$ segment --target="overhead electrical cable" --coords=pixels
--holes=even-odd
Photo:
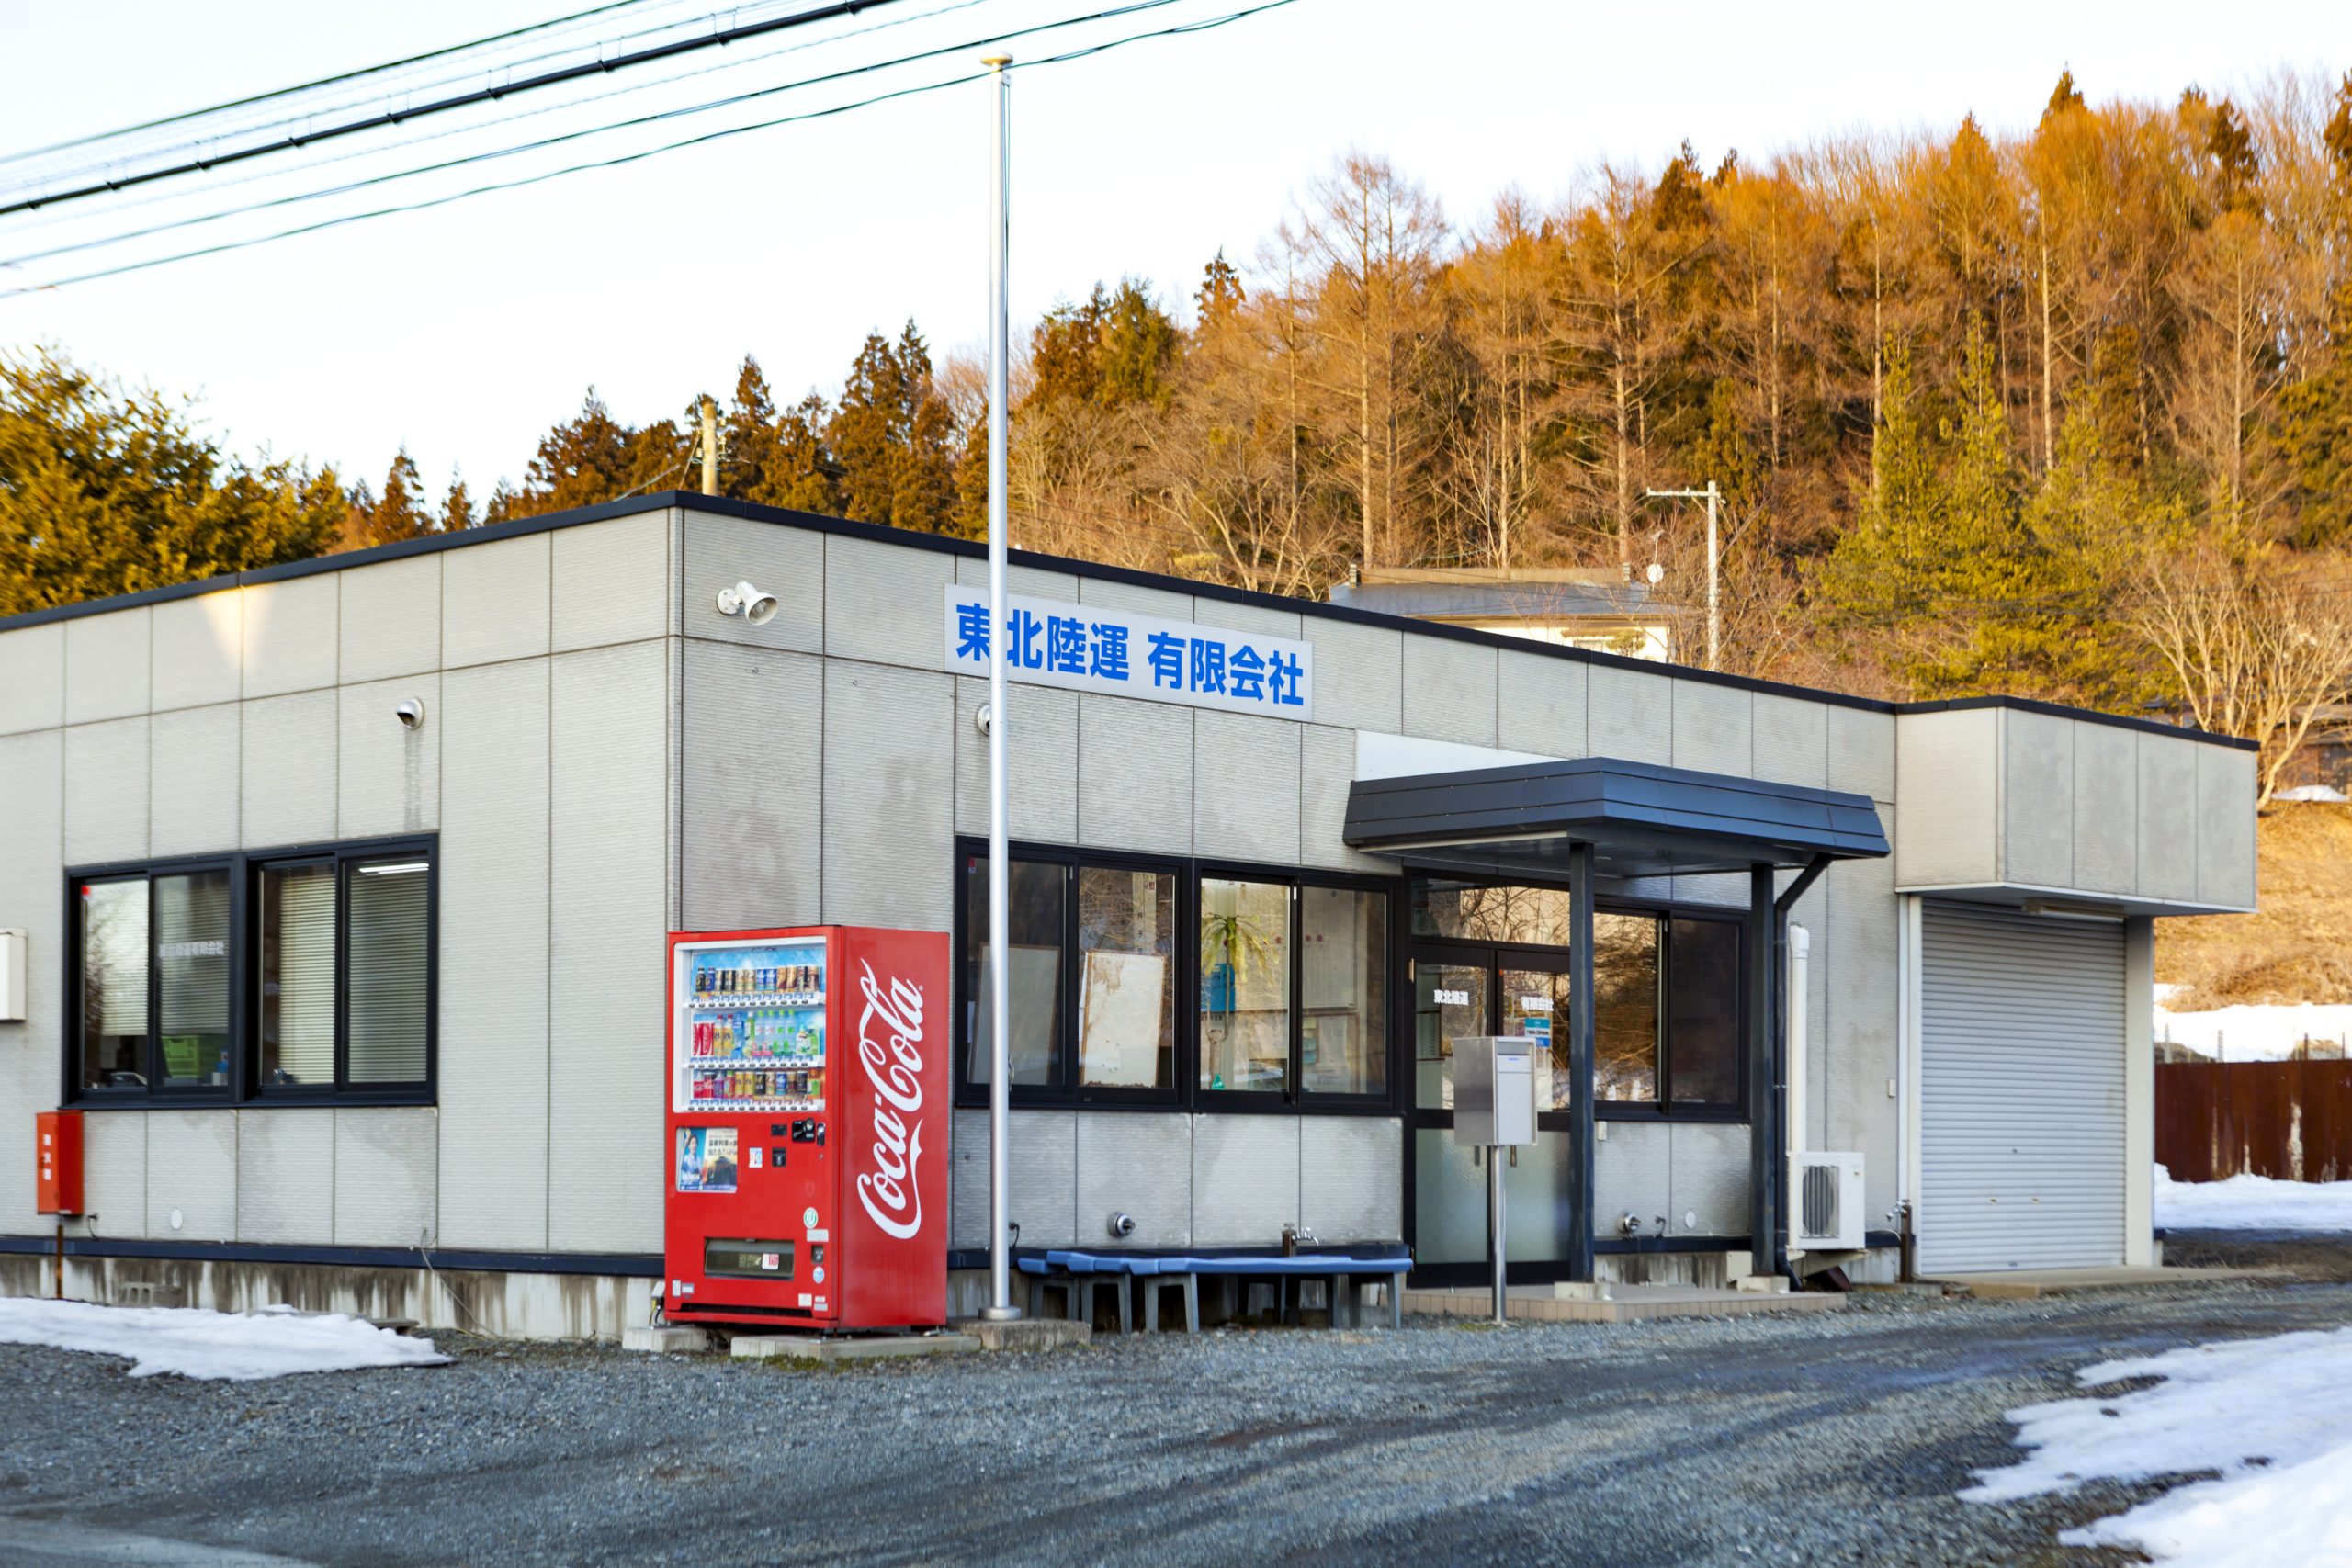
[[[617,166],[761,130],[833,117],[878,104],[933,92],[989,76],[992,71],[981,70],[885,92],[840,105],[713,130],[656,146],[401,204],[341,215],[271,233],[248,237],[0,291],[0,299],[41,292],[209,255],[240,250],[368,220],[436,208],[475,197],[520,188],[573,174]],[[1220,16],[1133,34],[1013,66],[1017,70],[1031,70],[1091,57],[1131,43],[1204,32],[1293,4],[1296,0],[1265,0],[1261,4]],[[1002,35],[1007,39],[1169,4],[1174,0],[1145,0],[1142,4],[1069,21],[1044,25]]]
[[[564,112],[616,98],[916,23],[986,4],[990,0],[954,0],[951,4],[815,39],[783,46],[567,100],[412,137],[396,143],[345,152],[311,161],[293,169],[265,169],[209,184],[198,196],[209,196],[247,185],[284,179],[345,163],[387,155],[434,141],[479,133],[499,126]],[[297,197],[249,204],[96,240],[0,260],[0,267],[124,242],[308,197]],[[25,217],[6,228],[15,233],[90,220],[83,211],[72,208]],[[166,189],[123,200],[103,209],[108,217],[147,206],[193,199],[190,192]],[[309,194],[322,197],[366,185],[368,181],[357,182]],[[417,170],[384,175],[387,180],[428,170]]]
[[[833,0],[811,9],[595,61],[556,69],[519,81],[459,93],[403,110],[376,114],[340,122],[317,130],[56,191],[0,205],[0,217],[106,194],[288,151],[462,107],[631,67],[701,49],[846,16],[899,0]]]
[[[255,211],[269,210],[481,163],[542,151],[577,141],[733,107],[778,95],[1003,43],[1033,35],[1162,8],[1181,0],[1135,0],[1127,6],[979,38],[713,99],[561,133],[503,148],[465,154],[405,170],[362,177],[338,186],[267,199],[219,212],[174,220],[116,236],[80,242],[0,260],[0,266],[10,266],[62,254],[74,254]]]
[[[153,119],[0,156],[1,164],[59,151],[64,151],[280,99],[544,32],[615,12],[640,7],[647,0],[614,0],[603,5],[485,38],[318,79],[312,82],[255,95],[201,108],[183,111]]]

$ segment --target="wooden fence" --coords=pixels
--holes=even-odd
[[[2279,1179],[2319,1182],[2352,1179],[2352,1060],[2290,1061],[2246,1063],[2159,1063],[2154,1070],[2154,1155],[2176,1180],[2208,1181],[2246,1173]]]

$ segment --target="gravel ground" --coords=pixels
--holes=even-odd
[[[1517,1325],[1504,1330],[1412,1319],[1402,1332],[1237,1331],[1123,1340],[1040,1357],[973,1357],[823,1369],[440,1337],[458,1361],[447,1369],[321,1374],[243,1385],[126,1377],[115,1359],[0,1346],[0,1561],[251,1563],[633,1562],[1252,1561],[1343,1552],[1365,1561],[1690,1562],[2052,1562],[2123,1559],[2056,1548],[2056,1531],[2144,1495],[2115,1486],[2000,1508],[1955,1501],[1972,1469],[2013,1459],[2007,1408],[2071,1391],[2073,1370],[2109,1355],[2352,1321],[2352,1285],[2262,1280],[2007,1303],[1866,1296],[1840,1314],[1615,1325]]]

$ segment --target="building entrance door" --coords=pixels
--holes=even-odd
[[[1472,1150],[1455,1145],[1453,1129],[1453,1042],[1460,1037],[1519,1033],[1538,1039],[1538,1124],[1536,1144],[1506,1155],[1507,1258],[1512,1277],[1538,1280],[1566,1276],[1574,1201],[1567,1047],[1569,953],[1562,949],[1449,942],[1417,942],[1412,955],[1414,1091],[1408,1123],[1411,1150],[1407,1180],[1417,1280],[1433,1283],[1473,1282],[1491,1277],[1487,1174]]]

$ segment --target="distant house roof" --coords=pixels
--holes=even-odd
[[[1504,619],[1653,624],[1679,614],[1679,606],[1653,600],[1649,583],[1625,581],[1615,569],[1376,569],[1331,588],[1330,602],[1358,609],[1418,619],[1449,621]]]

